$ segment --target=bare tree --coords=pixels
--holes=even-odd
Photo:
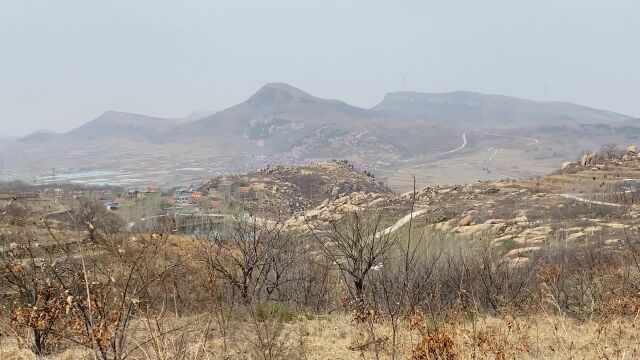
[[[312,231],[313,237],[319,245],[327,258],[338,267],[344,279],[351,297],[359,311],[364,311],[366,282],[370,272],[374,267],[383,266],[384,259],[397,242],[397,233],[392,231],[386,231],[382,229],[383,211],[375,212],[356,211],[342,214],[340,220],[332,221],[327,227],[307,225]]]
[[[77,226],[79,230],[84,230],[88,232],[88,241],[99,241],[104,236],[115,233],[122,228],[123,224],[119,218],[111,213],[101,204],[95,200],[90,198],[81,198],[79,201],[79,205],[73,216],[74,222]]]
[[[600,149],[600,154],[606,159],[614,159],[619,157],[621,152],[617,144],[613,143],[609,143],[611,144],[604,144]]]
[[[132,345],[132,327],[147,320],[158,326],[166,314],[167,302],[164,293],[165,286],[176,268],[183,266],[189,256],[166,256],[168,236],[156,234],[127,234],[119,231],[112,233],[109,226],[94,226],[93,241],[88,242],[78,241],[73,237],[83,236],[76,231],[66,232],[53,229],[45,217],[41,218],[25,206],[20,213],[19,231],[9,240],[13,242],[9,252],[3,252],[0,258],[0,272],[4,294],[8,295],[12,326],[16,332],[23,331],[29,334],[30,347],[38,354],[45,354],[66,343],[72,343],[91,349],[98,359],[123,359],[170,332],[177,331],[173,326],[162,326],[147,339],[138,337],[139,343]],[[69,211],[78,229],[77,220],[84,217],[87,224],[101,224],[100,211],[95,207],[85,207],[85,212],[76,217]]]
[[[269,298],[284,283],[286,274],[291,265],[291,259],[284,255],[293,247],[292,237],[284,231],[282,223],[265,221],[254,218],[247,218],[233,221],[228,230],[220,234],[213,234],[200,239],[201,259],[212,273],[216,274],[229,284],[237,289],[244,303],[249,304],[263,289]]]

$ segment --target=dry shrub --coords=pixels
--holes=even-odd
[[[412,359],[419,360],[442,359],[461,359],[462,356],[450,332],[442,328],[436,328],[426,332],[423,336],[421,342],[415,346],[412,351]]]
[[[251,315],[251,326],[242,335],[244,343],[248,345],[247,349],[252,358],[267,360],[292,359],[304,359],[306,354],[305,345],[300,328],[292,329],[286,326],[287,324],[278,314],[257,316],[259,315],[251,307],[247,310]]]
[[[453,360],[462,359],[462,353],[458,338],[460,334],[458,330],[454,327],[444,325],[433,327],[428,326],[421,311],[416,311],[414,315],[409,319],[409,329],[418,331],[421,335],[421,339],[419,343],[412,348],[412,359],[417,360],[423,360],[442,359]]]
[[[484,357],[492,355],[497,359],[517,359],[524,353],[528,353],[530,349],[529,339],[527,334],[530,326],[529,324],[521,321],[517,321],[514,316],[508,315],[502,319],[502,323],[498,326],[487,326],[487,328],[479,331],[474,335],[474,345]]]

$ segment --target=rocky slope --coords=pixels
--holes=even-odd
[[[383,192],[355,192],[336,198],[329,198],[314,208],[294,215],[285,223],[294,231],[308,231],[310,224],[321,226],[338,219],[346,212],[371,210],[386,213],[386,231],[402,231],[411,219],[413,229],[421,231],[426,237],[449,236],[455,241],[486,242],[515,265],[521,265],[542,251],[548,251],[572,244],[598,243],[604,251],[618,251],[628,237],[640,224],[640,157],[638,147],[632,146],[607,157],[597,153],[586,155],[578,163],[562,164],[564,168],[551,175],[530,179],[475,182],[471,184],[428,187],[402,194]]]
[[[328,200],[347,196],[351,194],[361,192],[377,194],[390,194],[391,192],[384,184],[378,181],[370,174],[364,171],[359,171],[346,161],[329,161],[294,167],[290,166],[270,166],[244,175],[226,176],[215,178],[205,184],[205,188],[217,187],[222,182],[234,183],[250,189],[251,193],[244,201],[246,208],[256,213],[269,218],[289,216],[295,213],[313,208]]]

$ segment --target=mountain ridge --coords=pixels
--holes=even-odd
[[[439,93],[428,93],[412,91],[394,91],[386,94],[380,103],[368,109],[354,106],[340,100],[319,98],[291,85],[280,82],[268,82],[243,102],[219,111],[196,116],[192,114],[184,118],[172,119],[128,112],[109,110],[97,117],[69,131],[59,134],[44,134],[38,131],[21,138],[22,142],[47,141],[57,138],[83,140],[114,136],[139,136],[160,138],[180,136],[209,136],[219,133],[222,127],[228,127],[229,133],[246,136],[259,123],[268,128],[281,126],[285,123],[295,123],[299,128],[311,123],[326,125],[334,124],[350,128],[361,126],[370,126],[372,122],[417,121],[433,125],[475,128],[490,127],[524,127],[561,124],[570,125],[589,123],[607,123],[632,120],[631,116],[564,101],[536,101],[504,95],[488,94],[464,90]]]
[[[408,91],[397,91],[386,94],[382,101],[371,109],[375,111],[380,111],[393,116],[398,116],[415,120],[420,119],[442,124],[473,127],[522,127],[555,124],[564,124],[573,125],[589,123],[609,123],[628,120],[630,116],[609,111],[563,101],[537,101],[502,95],[487,94],[468,91],[457,91],[441,93],[427,93]]]

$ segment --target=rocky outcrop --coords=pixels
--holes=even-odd
[[[242,198],[244,207],[258,216],[268,218],[287,218],[294,214],[306,211],[318,206],[326,200],[333,200],[357,193],[391,194],[390,189],[374,178],[372,174],[366,171],[359,171],[346,161],[341,161],[320,162],[302,166],[287,166],[281,165],[269,166],[245,175],[228,176],[213,179],[202,187],[209,188],[214,188],[221,182],[231,183],[252,189],[252,198]]]
[[[343,196],[333,200],[328,199],[324,201],[316,208],[302,212],[292,217],[285,222],[285,226],[292,230],[305,231],[309,229],[309,225],[318,226],[340,219],[346,213],[370,209],[378,209],[381,211],[387,206],[392,199],[384,194],[358,192],[352,194]]]

